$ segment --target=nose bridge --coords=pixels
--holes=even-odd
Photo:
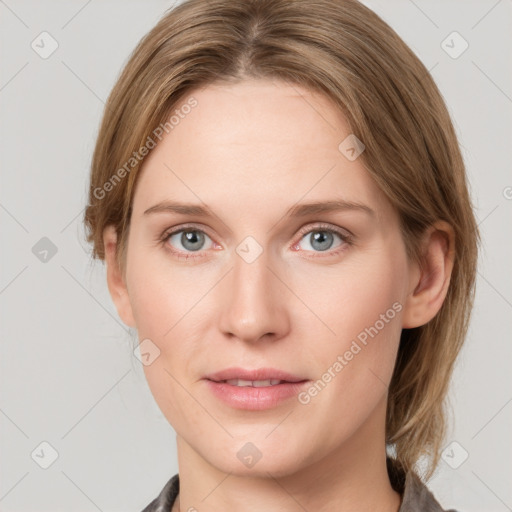
[[[285,306],[280,299],[282,293],[278,288],[282,285],[268,267],[272,264],[269,253],[253,240],[244,240],[240,243],[233,255],[232,270],[229,277],[224,284],[223,292],[226,298],[222,303],[221,322],[220,326],[223,332],[246,341],[256,341],[266,335],[276,338],[281,337],[288,328],[288,317]]]

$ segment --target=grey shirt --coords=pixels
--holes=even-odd
[[[390,480],[394,490],[400,493],[402,497],[402,501],[399,512],[456,512],[454,509],[446,510],[441,507],[432,494],[415,473],[411,472],[404,474],[394,467],[389,457],[387,461]],[[179,490],[179,476],[177,473],[166,483],[159,495],[144,508],[142,512],[170,512],[178,494]]]

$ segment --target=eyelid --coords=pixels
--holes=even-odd
[[[161,236],[163,237],[167,237],[178,232],[182,231],[191,230],[189,231],[195,230],[203,232],[212,238],[210,234],[208,233],[208,229],[203,226],[193,223],[186,223],[164,230]]]
[[[348,230],[349,229],[339,227],[328,223],[318,222],[320,223],[313,223],[313,225],[310,223],[300,229],[298,233],[300,235],[302,235],[300,239],[302,239],[302,236],[314,231],[321,231],[323,230],[336,233],[343,239],[351,240],[354,236],[353,233]]]
[[[303,235],[307,234],[312,231],[323,229],[335,232],[341,236],[348,238],[354,237],[353,233],[347,229],[323,222],[319,222],[317,223],[309,223],[299,229],[298,234]],[[194,223],[185,223],[173,228],[165,229],[161,236],[162,237],[166,237],[172,234],[189,229],[196,229],[205,233],[211,238],[214,238],[208,233],[208,229],[201,225]]]

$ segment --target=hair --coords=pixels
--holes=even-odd
[[[84,217],[88,242],[93,244],[92,257],[104,259],[103,230],[113,224],[117,233],[116,259],[123,270],[134,192],[144,158],[139,158],[156,127],[165,123],[173,108],[196,89],[214,83],[236,83],[245,79],[278,79],[328,96],[345,116],[352,133],[366,145],[360,160],[398,213],[408,257],[422,263],[421,235],[438,220],[446,221],[454,229],[454,265],[446,297],[437,315],[424,326],[402,330],[397,359],[389,388],[386,418],[386,446],[393,449],[393,461],[402,470],[415,470],[420,458],[427,462],[427,478],[434,474],[447,430],[447,393],[455,361],[466,336],[474,297],[479,235],[470,199],[464,163],[452,122],[442,97],[429,72],[397,34],[380,17],[356,0],[247,0],[239,3],[226,0],[187,0],[165,13],[155,27],[139,42],[122,71],[106,103],[92,161],[88,202]]]

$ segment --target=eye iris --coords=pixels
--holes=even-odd
[[[325,231],[317,231],[319,232],[312,233],[310,237],[312,247],[320,251],[324,251],[330,248],[333,242],[333,234]],[[318,242],[319,245],[314,245]]]
[[[204,242],[204,234],[197,231],[188,231],[182,233],[181,238],[181,242],[183,246],[188,250],[192,251],[196,251],[200,249]]]

